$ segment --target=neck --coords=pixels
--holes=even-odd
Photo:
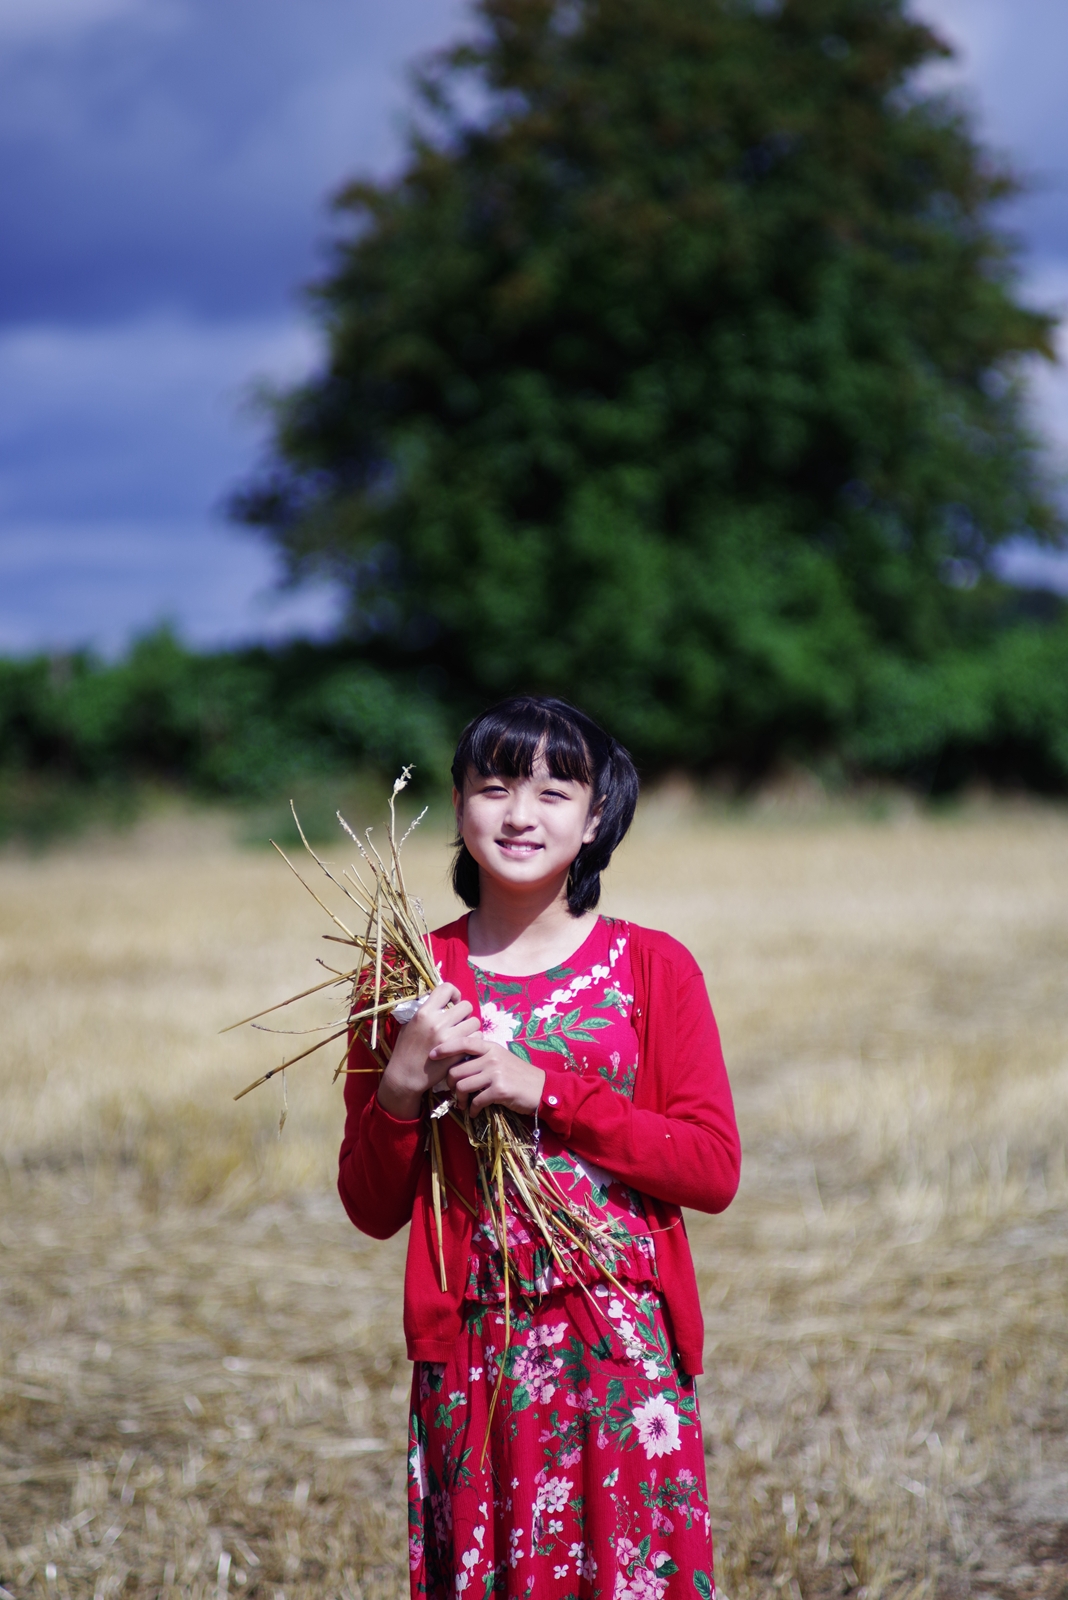
[[[472,912],[467,926],[470,955],[497,963],[496,969],[517,975],[544,970],[567,958],[585,939],[597,918],[595,910],[576,918],[571,915],[566,898],[566,877],[558,884],[540,885],[520,895],[481,873],[480,905]]]

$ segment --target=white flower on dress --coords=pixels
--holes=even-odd
[[[481,1005],[481,1030],[484,1036],[493,1042],[506,1047],[519,1031],[522,1026],[522,1019],[518,1016],[508,1012],[494,1002],[488,1001]]]
[[[665,1455],[681,1448],[678,1413],[663,1396],[654,1396],[634,1408],[632,1415],[637,1429],[639,1438],[648,1459]]]
[[[610,967],[599,964],[595,964],[591,970],[591,974],[594,979],[601,981],[608,978],[611,974]]]

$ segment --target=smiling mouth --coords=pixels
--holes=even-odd
[[[519,855],[531,855],[543,848],[540,844],[500,839],[496,841],[499,847],[507,853]]]

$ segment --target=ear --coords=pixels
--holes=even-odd
[[[591,806],[582,840],[584,845],[592,842],[596,836],[603,814],[606,797],[602,797],[595,806]]]
[[[463,797],[459,790],[454,786],[452,790],[452,802],[456,818],[457,835],[462,834],[463,814]]]

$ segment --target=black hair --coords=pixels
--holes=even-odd
[[[570,912],[575,918],[599,904],[601,876],[632,822],[638,796],[639,780],[629,752],[583,712],[561,699],[521,694],[499,702],[471,721],[462,733],[452,765],[453,783],[462,796],[466,778],[472,769],[483,777],[530,777],[537,756],[543,756],[552,777],[590,785],[593,805],[603,805],[595,839],[582,845],[568,873],[567,898]],[[452,878],[456,895],[470,908],[478,907],[480,897],[479,867],[459,837]]]

